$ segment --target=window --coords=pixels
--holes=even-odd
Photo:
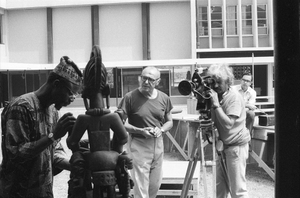
[[[268,34],[267,16],[266,9],[266,5],[258,5],[257,8],[257,18],[258,30],[258,34],[260,35],[264,35]]]
[[[227,26],[227,35],[237,35],[237,7],[235,6],[229,6],[228,5],[226,14]]]
[[[198,37],[201,36],[207,36],[208,34],[208,22],[207,11],[207,7],[198,7],[198,13],[197,17],[198,15],[197,21]]]
[[[212,6],[211,9],[211,26],[212,36],[219,36],[223,35],[223,31],[222,16],[222,7],[218,6]]]
[[[166,69],[168,68],[170,71],[170,80],[171,92],[171,96],[181,96],[181,95],[178,90],[178,86],[181,81],[184,80],[188,80],[190,81],[193,74],[191,69],[192,69],[190,65],[179,65],[177,66],[169,66],[165,68]]]
[[[242,33],[243,35],[252,34],[252,9],[251,5],[242,5]]]

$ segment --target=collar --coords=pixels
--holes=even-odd
[[[141,88],[138,89],[141,94],[145,97],[149,99],[155,99],[157,97],[158,93],[157,89],[154,88],[151,94],[147,94],[147,95],[143,92],[139,89]]]
[[[238,89],[244,92],[250,91],[249,90],[249,85],[248,87],[245,91],[243,90],[241,85],[240,84],[240,89]]]
[[[228,95],[231,89],[231,87],[229,87],[227,91],[226,91],[222,94],[222,98],[219,103],[222,105],[223,103],[224,98]]]

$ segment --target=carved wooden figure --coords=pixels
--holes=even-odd
[[[87,112],[78,116],[73,129],[67,140],[67,145],[73,152],[70,162],[72,167],[69,185],[69,198],[78,197],[86,197],[86,192],[93,189],[93,198],[107,197],[112,198],[116,197],[115,188],[117,184],[121,195],[125,198],[129,196],[130,186],[129,177],[127,169],[131,169],[132,165],[131,161],[123,150],[123,145],[127,142],[128,136],[120,116],[116,113],[111,113],[109,109],[109,87],[107,83],[107,72],[105,67],[102,62],[101,52],[98,46],[94,46],[91,53],[90,60],[87,65],[84,72],[84,86],[82,92],[82,96]],[[80,141],[86,130],[88,133],[88,143]],[[106,97],[106,102],[107,108],[105,108],[103,97]],[[111,141],[110,130],[114,131],[112,140]]]

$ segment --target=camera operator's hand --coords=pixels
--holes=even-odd
[[[212,89],[211,89],[207,92],[210,94],[211,98],[209,99],[211,99],[212,107],[216,107],[220,106],[218,95],[219,94]]]
[[[73,115],[72,113],[66,113],[59,119],[54,129],[53,134],[55,140],[60,138],[64,136],[68,131],[72,131],[72,129],[76,121],[76,119]]]
[[[152,127],[146,127],[142,129],[142,136],[143,134],[145,138],[153,138],[154,134],[154,128]]]

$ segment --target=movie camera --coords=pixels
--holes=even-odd
[[[215,80],[209,76],[201,76],[202,72],[198,69],[196,69],[191,79],[191,81],[185,80],[181,81],[178,86],[178,89],[181,95],[189,95],[193,93],[197,100],[197,104],[196,109],[200,114],[200,119],[209,119],[211,118],[210,111],[211,106],[210,97],[211,97],[209,93],[208,92],[214,85],[215,84]]]

